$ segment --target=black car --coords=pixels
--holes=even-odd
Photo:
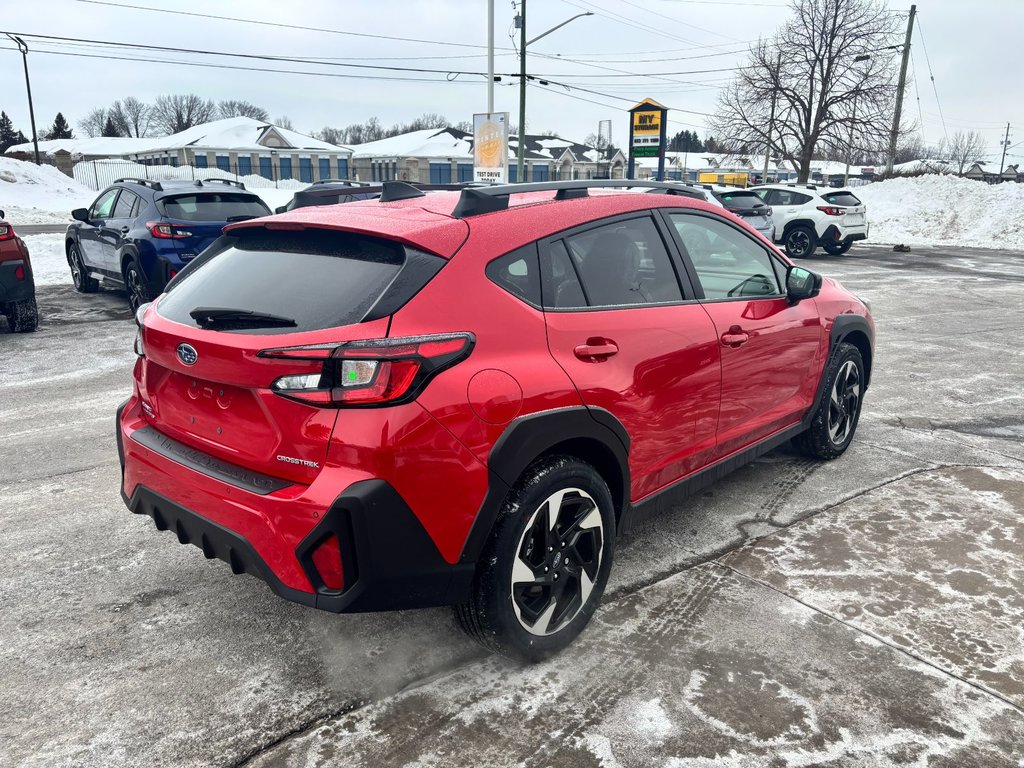
[[[155,181],[124,177],[103,191],[90,207],[71,211],[75,222],[68,227],[65,246],[67,258],[76,290],[85,293],[96,292],[100,280],[125,289],[133,311],[162,292],[168,281],[190,261],[218,237],[227,223],[269,215],[271,211],[261,199],[238,182],[222,179],[199,181]]]

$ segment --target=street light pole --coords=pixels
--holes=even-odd
[[[487,111],[489,115],[494,112],[494,0],[488,0],[488,74],[487,97]]]
[[[850,156],[853,144],[853,136],[857,112],[857,106],[860,88],[862,87],[867,76],[867,71],[865,71],[857,88],[854,93],[852,117],[849,134],[849,141],[846,156],[846,163],[843,186],[848,186],[850,166]],[[855,64],[862,61],[869,61],[872,56],[864,54],[855,57],[853,63]]]
[[[524,164],[526,114],[526,87],[527,83],[526,66],[526,52],[528,46],[578,18],[595,15],[591,12],[578,14],[549,29],[541,34],[529,40],[526,39],[526,0],[521,0],[520,29],[520,57],[521,61],[520,76],[520,103],[518,137],[517,166],[517,182],[525,181],[524,176],[525,169]]]
[[[40,165],[40,161],[38,145],[38,140],[34,117],[34,113],[27,60],[28,45],[20,38],[5,32],[8,38],[15,42],[23,57],[23,61],[30,114],[30,121],[34,151],[35,164]]]

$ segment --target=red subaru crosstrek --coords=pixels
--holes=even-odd
[[[624,183],[666,193],[670,185],[604,181],[497,186],[428,194],[396,181],[376,200],[299,210],[227,226],[224,236],[185,268],[155,302],[140,309],[133,396],[119,409],[117,428],[125,504],[240,572],[253,573],[286,599],[334,612],[454,605],[465,629],[487,647],[520,659],[540,659],[566,646],[588,624],[607,582],[617,536],[632,523],[787,440],[823,460],[840,456],[853,439],[871,370],[874,330],[867,305],[836,282],[795,266],[747,225],[722,209],[680,195],[602,190]]]

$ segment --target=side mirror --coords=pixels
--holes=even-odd
[[[3,219],[5,216],[5,212],[2,210],[0,210],[0,219]]]
[[[89,210],[85,208],[79,208],[75,209],[71,212],[72,218],[79,221],[89,223]]]
[[[287,207],[283,205],[275,208],[275,213],[277,214],[281,214],[287,212]]]
[[[822,284],[822,277],[818,274],[797,266],[790,266],[786,275],[787,298],[791,304],[795,304],[802,300],[812,298],[819,294]]]

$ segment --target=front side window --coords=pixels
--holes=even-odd
[[[678,302],[682,300],[682,292],[668,253],[653,220],[646,216],[597,227],[564,239],[564,247],[580,283],[587,306],[594,307],[624,306]],[[567,288],[562,291],[567,295],[575,289]]]
[[[670,218],[700,281],[706,300],[776,296],[781,294],[779,276],[781,268],[762,246],[746,235],[724,222],[708,217],[685,214],[671,214]]]
[[[95,219],[105,219],[110,218],[118,192],[118,188],[112,188],[99,197],[93,204],[90,218]]]

